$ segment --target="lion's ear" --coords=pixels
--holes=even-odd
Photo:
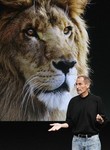
[[[79,16],[83,14],[86,6],[90,1],[91,0],[53,0],[53,2],[57,4],[59,6],[65,9],[67,9],[68,7],[70,17],[75,17],[73,16],[77,15]]]
[[[69,12],[70,16],[73,17],[76,15],[80,16],[81,15],[84,13],[86,7],[90,0],[68,0]]]
[[[32,4],[32,0],[0,0],[0,7],[5,7],[14,9],[26,7],[30,6]]]

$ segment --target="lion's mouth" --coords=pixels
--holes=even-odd
[[[44,92],[47,93],[52,93],[50,92],[55,93],[64,91],[68,91],[69,93],[69,87],[65,81],[61,86],[53,90],[49,90]]]
[[[35,95],[39,95],[41,93],[54,93],[55,94],[59,92],[60,93],[65,92],[63,91],[68,91],[69,93],[70,89],[67,83],[65,81],[61,86],[53,90],[47,90],[43,91],[41,90],[37,91],[37,89],[34,91]]]
[[[43,93],[46,94],[60,94],[64,92],[70,93],[68,92],[72,91],[70,90],[74,88],[74,85],[76,81],[77,76],[77,72],[76,68],[72,68],[74,69],[70,69],[68,74],[66,75],[63,74],[63,73],[57,76],[53,76],[53,79],[52,77],[49,79],[45,81],[43,79],[42,83],[38,84],[41,86],[33,86],[33,90],[35,95],[38,96]],[[38,88],[39,87],[41,88]]]

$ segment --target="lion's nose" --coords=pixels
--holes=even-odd
[[[70,68],[74,67],[74,66],[76,63],[76,61],[70,61],[72,62],[68,61],[61,61],[57,62],[57,63],[53,61],[53,66],[57,69],[61,70],[64,74],[67,74],[68,73]]]

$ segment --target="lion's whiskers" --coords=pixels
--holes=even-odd
[[[36,81],[37,77],[35,75],[33,76],[29,79],[27,80],[23,88],[22,94],[20,94],[24,96],[23,97],[21,104],[21,108],[24,112],[24,116],[25,115],[28,109],[29,101],[32,105],[32,108],[35,113],[35,110],[34,99],[35,95],[36,95],[40,92],[45,92],[46,90],[47,89],[42,89],[43,86],[44,88],[44,83],[37,83]]]

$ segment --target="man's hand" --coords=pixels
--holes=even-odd
[[[55,131],[59,130],[62,126],[62,124],[58,123],[54,123],[49,125],[52,126],[48,131]]]
[[[96,121],[100,123],[101,125],[104,121],[104,120],[102,116],[98,114],[97,113],[96,120]]]

